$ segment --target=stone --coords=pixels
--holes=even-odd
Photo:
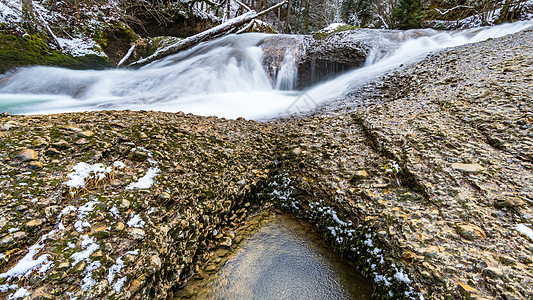
[[[501,269],[493,267],[488,267],[484,269],[483,270],[482,274],[485,276],[493,278],[499,278],[503,276],[503,272]]]
[[[9,235],[1,240],[0,241],[0,246],[1,246],[13,243],[13,242],[17,242],[22,239],[26,238],[29,235],[25,232],[21,231],[18,231],[14,233]]]
[[[503,200],[497,200],[494,205],[496,208],[500,208],[515,209],[525,205],[525,202],[519,198],[515,197],[511,197]]]
[[[62,128],[75,132],[81,132],[82,130],[82,129],[73,125],[67,125]]]
[[[157,255],[152,255],[150,259],[151,263],[155,268],[158,272],[161,268],[161,260],[159,256]]]
[[[121,231],[125,229],[125,224],[122,222],[118,222],[115,227],[116,230]]]
[[[149,157],[147,153],[139,149],[136,150],[131,152],[130,157],[130,159],[135,161],[142,162],[146,160]]]
[[[34,150],[30,149],[23,149],[17,152],[16,152],[15,156],[23,161],[30,161],[39,159],[37,154]]]
[[[412,263],[415,257],[416,256],[414,252],[410,251],[405,251],[402,255],[402,260],[407,263]]]
[[[84,145],[88,143],[87,139],[83,138],[78,139],[75,143],[77,145]]]
[[[37,161],[31,161],[28,165],[30,169],[35,170],[39,170],[43,168],[43,164],[41,162]]]
[[[457,232],[463,237],[469,240],[473,240],[485,238],[486,236],[485,232],[480,227],[473,225],[460,225],[456,227]]]
[[[95,135],[94,134],[92,131],[88,130],[85,131],[82,131],[77,133],[77,136],[84,138],[89,138]]]
[[[359,170],[354,173],[354,177],[358,179],[367,178],[369,176],[366,170]]]
[[[302,152],[303,151],[299,148],[296,148],[292,149],[291,153],[295,155],[300,155]]]
[[[54,148],[50,148],[45,151],[45,155],[50,156],[55,156],[64,155],[63,153],[58,150]]]
[[[43,221],[40,219],[35,219],[33,220],[32,220],[26,223],[26,227],[32,227],[39,226],[43,224]]]
[[[64,150],[69,148],[70,146],[70,144],[64,140],[60,140],[60,141],[53,143],[52,146],[53,147],[60,150]]]
[[[228,248],[232,246],[232,239],[229,237],[224,237],[220,243],[220,246],[227,247],[228,247]]]
[[[131,237],[136,240],[140,240],[144,238],[145,234],[145,231],[141,229],[137,228],[132,228],[128,230],[128,231]]]
[[[481,165],[477,164],[468,164],[456,163],[452,163],[452,168],[459,171],[467,173],[474,173],[479,172],[484,170],[484,169]]]
[[[460,293],[466,296],[471,296],[471,294],[479,294],[479,291],[473,287],[467,284],[458,284],[457,286]]]
[[[225,257],[229,252],[228,250],[224,249],[218,249],[215,251],[215,255],[219,257]]]
[[[206,273],[207,272],[211,272],[216,270],[217,268],[217,266],[213,264],[211,264],[209,265],[205,268]]]
[[[121,209],[128,209],[130,206],[130,201],[125,199],[122,199],[120,206]]]
[[[163,192],[158,195],[158,199],[163,200],[161,201],[166,201],[170,200],[171,196],[170,194],[166,192]]]
[[[12,128],[16,128],[20,126],[21,125],[17,122],[13,121],[9,121],[5,123],[2,126],[2,130],[7,131],[7,130],[11,130]]]
[[[54,205],[53,206],[49,206],[44,209],[46,219],[50,221],[51,220],[55,219],[56,217],[62,209],[60,206]]]
[[[32,144],[35,147],[41,148],[39,147],[44,147],[48,144],[47,143],[44,139],[40,138],[38,138],[34,140],[33,139]]]

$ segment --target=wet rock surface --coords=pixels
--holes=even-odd
[[[381,57],[392,50],[392,44],[388,47],[386,43],[382,43],[384,38],[394,38],[395,33],[391,31],[373,31],[365,29],[357,29],[317,35],[292,35],[269,37],[264,38],[259,45],[264,50],[263,65],[273,79],[288,61],[294,61],[294,65],[298,70],[295,89],[303,89],[326,79],[363,65],[372,50],[376,58]]]
[[[17,119],[18,126],[5,131],[0,147],[0,196],[2,200],[0,214],[2,236],[0,242],[3,292],[9,294],[24,289],[36,299],[66,298],[91,299],[110,297],[117,299],[134,298],[165,298],[169,290],[207,257],[207,251],[214,245],[213,232],[243,219],[247,213],[245,208],[236,210],[258,184],[266,178],[270,163],[271,144],[257,142],[269,135],[267,125],[243,120],[231,121],[187,115],[150,112],[100,112],[27,117],[2,115],[1,125]],[[81,161],[93,168],[77,187],[72,183],[74,171]],[[43,168],[32,169],[27,159],[39,160]],[[153,185],[143,183],[151,172],[155,173]],[[81,138],[87,139],[85,144],[74,143]],[[32,143],[42,139],[45,143]]]
[[[35,116],[0,115],[0,206],[1,291],[7,296],[16,292],[35,299],[144,298],[165,299],[185,281],[213,259],[213,270],[219,267],[209,252],[214,250],[221,260],[242,236],[232,236],[226,229],[242,223],[252,207],[275,198],[280,208],[307,218],[374,282],[378,298],[419,298],[420,291],[428,299],[532,299],[533,241],[516,229],[518,223],[533,228],[532,104],[533,86],[533,35],[531,31],[441,52],[391,75],[339,104],[334,103],[312,115],[263,123],[156,112],[96,112]],[[90,170],[80,182],[84,170]]]

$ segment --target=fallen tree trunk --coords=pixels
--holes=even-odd
[[[169,55],[194,46],[208,39],[220,36],[221,34],[234,29],[249,22],[254,19],[278,8],[288,3],[287,1],[283,1],[265,10],[258,13],[253,10],[235,18],[231,19],[224,23],[190,37],[184,39],[172,45],[157,51],[152,55],[137,61],[129,65],[129,67],[140,67],[162,58]]]

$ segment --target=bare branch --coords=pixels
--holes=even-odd
[[[241,6],[247,10],[250,11],[252,11],[252,9],[243,3],[237,0],[233,0],[236,2]]]
[[[465,8],[474,9],[474,7],[470,6],[462,5],[458,5],[443,12],[438,8],[434,8],[435,10],[443,16],[454,10],[461,8]]]

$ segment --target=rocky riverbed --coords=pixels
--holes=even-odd
[[[36,299],[102,298],[119,299],[167,298],[191,276],[209,266],[210,251],[236,242],[230,230],[243,222],[251,210],[267,202],[311,220],[374,284],[378,298],[479,299],[533,299],[533,240],[516,229],[533,226],[533,105],[533,36],[531,31],[445,51],[388,76],[363,93],[357,93],[312,115],[263,123],[157,112],[109,111],[37,116],[0,116],[1,259],[0,290],[5,297],[21,296]]]

